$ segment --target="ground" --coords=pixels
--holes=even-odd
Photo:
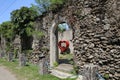
[[[14,75],[8,70],[3,66],[0,66],[0,80],[17,80],[15,76],[16,75]]]

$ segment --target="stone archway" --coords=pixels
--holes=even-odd
[[[53,67],[55,62],[58,62],[58,52],[57,43],[58,39],[57,38],[57,34],[58,34],[56,30],[57,28],[58,22],[56,23],[55,21],[52,25],[52,26],[50,30],[50,67]]]
[[[58,24],[65,22],[63,23],[67,23],[67,20],[63,19],[58,20],[60,19],[55,19],[53,22],[53,23],[50,29],[50,67],[54,67],[54,63],[59,63],[58,60],[59,62],[59,57],[58,44],[57,46],[58,42],[58,31],[57,30]]]

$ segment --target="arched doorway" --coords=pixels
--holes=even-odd
[[[54,63],[59,63],[59,55],[60,51],[58,47],[58,43],[60,40],[60,35],[58,31],[58,26],[62,25],[67,26],[66,29],[68,30],[62,34],[64,34],[66,35],[62,37],[65,37],[62,39],[69,40],[70,46],[69,45],[70,51],[71,54],[73,51],[73,46],[72,42],[73,36],[73,32],[71,27],[68,28],[68,24],[67,22],[56,22],[58,23],[54,22],[52,25],[51,29],[50,30],[50,67],[54,67]]]

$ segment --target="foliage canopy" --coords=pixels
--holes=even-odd
[[[13,23],[9,21],[5,21],[7,22],[3,22],[0,26],[0,34],[3,34],[1,35],[7,39],[12,39],[15,35],[14,31],[14,27],[15,27]]]
[[[33,25],[34,21],[37,16],[37,12],[30,8],[24,7],[22,7],[22,8],[18,10],[18,9],[11,12],[11,20],[15,25],[15,30],[16,34],[17,34],[21,35],[26,33],[28,36],[31,35],[33,29]]]
[[[34,1],[38,4],[37,5],[33,5],[34,9],[41,15],[45,12],[46,12],[50,10],[55,10],[66,2],[66,0],[36,0]]]

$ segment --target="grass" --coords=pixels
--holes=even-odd
[[[73,63],[73,54],[59,54],[60,59],[64,59],[69,61],[68,62],[69,64],[73,65],[74,61]]]
[[[62,54],[58,55],[60,56],[60,59],[66,59],[70,60],[73,59],[73,54],[69,54],[71,53],[67,54]]]
[[[76,80],[74,79],[60,79],[56,77],[49,74],[47,75],[40,75],[38,71],[38,66],[34,65],[28,63],[28,66],[20,67],[18,65],[18,61],[16,60],[13,62],[9,62],[4,59],[0,59],[0,65],[4,66],[14,74],[16,75],[16,77],[20,80]]]

